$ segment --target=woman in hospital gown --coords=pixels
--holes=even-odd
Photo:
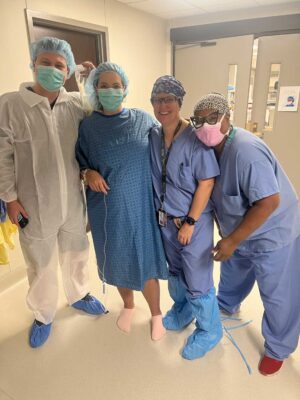
[[[212,199],[222,239],[215,246],[215,260],[221,261],[221,275],[218,294],[219,307],[231,314],[238,311],[241,303],[251,291],[256,280],[264,308],[262,331],[265,341],[265,353],[259,365],[259,371],[264,375],[272,375],[279,371],[284,361],[297,347],[300,329],[300,270],[299,266],[300,254],[300,220],[299,203],[295,192],[289,180],[275,156],[262,140],[241,128],[231,127],[229,119],[230,114],[228,102],[222,94],[212,93],[201,98],[195,107],[193,121],[198,138],[206,145],[214,148],[219,164],[221,175],[217,177],[212,195]]]
[[[159,301],[159,286],[158,279],[167,279],[167,268],[160,234],[154,210],[150,166],[150,158],[148,138],[149,131],[157,122],[143,110],[123,108],[122,103],[127,93],[128,79],[122,68],[114,63],[102,63],[90,76],[90,93],[95,111],[81,123],[76,151],[81,170],[88,186],[86,191],[88,213],[97,259],[99,275],[102,281],[117,287],[124,303],[124,307],[116,323],[122,331],[129,332],[134,308],[133,290],[142,291],[149,305],[152,316],[152,340],[159,340],[165,332],[163,327]]]

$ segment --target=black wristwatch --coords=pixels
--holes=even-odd
[[[193,218],[189,216],[188,215],[185,219],[185,222],[189,225],[193,226],[196,222],[197,221]]]

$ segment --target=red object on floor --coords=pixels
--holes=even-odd
[[[283,361],[280,361],[269,357],[265,355],[262,359],[259,366],[259,372],[264,375],[267,376],[275,375],[280,369],[282,367]]]

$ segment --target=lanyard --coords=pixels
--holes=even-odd
[[[171,143],[167,151],[166,152],[165,143],[165,135],[162,127],[161,144],[161,153],[162,173],[162,188],[161,201],[161,205],[163,205],[166,193],[167,170],[167,164],[172,146],[173,145],[173,141],[176,135],[179,131],[181,127],[182,123],[182,120],[179,120],[178,124],[173,134],[173,138]]]

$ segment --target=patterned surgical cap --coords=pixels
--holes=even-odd
[[[217,111],[222,114],[230,114],[230,110],[228,102],[226,98],[222,94],[218,93],[210,93],[200,98],[200,99],[194,108],[194,113],[198,111],[209,110]]]
[[[182,101],[183,98],[186,93],[180,81],[179,81],[175,78],[172,76],[166,75],[157,79],[155,83],[154,84],[151,95],[151,99],[161,93],[166,93],[175,95],[176,97]]]

